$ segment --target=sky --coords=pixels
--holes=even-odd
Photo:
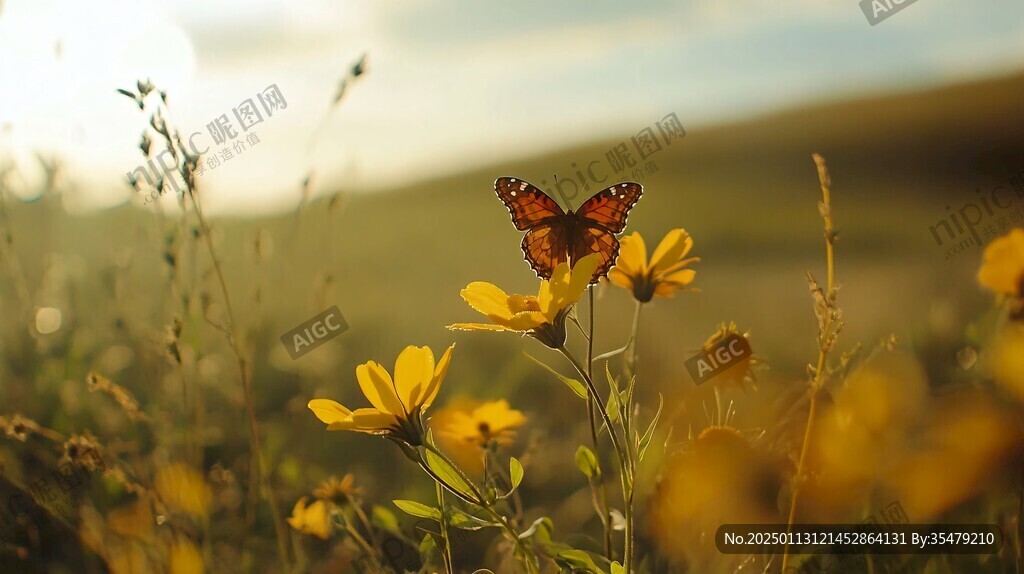
[[[893,91],[907,91],[1014,72],[1024,65],[1024,4],[1018,0],[918,0],[872,27],[855,0],[707,0],[632,2],[523,0],[515,3],[474,0],[164,0],[0,0],[0,164],[17,168],[8,179],[16,194],[31,200],[43,175],[34,157],[58,158],[63,167],[69,208],[89,210],[138,200],[124,178],[144,161],[137,146],[148,116],[114,89],[131,88],[141,77],[168,91],[172,121],[210,156],[226,147],[215,144],[207,125],[225,114],[246,147],[201,176],[206,206],[211,212],[252,214],[294,209],[304,175],[315,169],[314,195],[336,191],[372,192],[493,163],[522,158],[593,140],[631,134],[674,111],[688,130],[811,103]],[[233,109],[275,84],[286,103],[245,132],[237,124]],[[330,107],[339,80],[364,52],[368,72],[349,88],[340,106]]]

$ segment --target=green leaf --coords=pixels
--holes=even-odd
[[[556,376],[573,391],[576,395],[585,400],[588,399],[588,393],[584,384],[577,380],[572,378],[566,377],[562,375],[554,369],[538,359],[529,354],[524,352],[526,356]]]
[[[456,528],[473,531],[481,529],[485,527],[500,527],[501,524],[474,516],[454,507],[448,507],[448,511],[449,525]]]
[[[440,557],[440,549],[433,536],[429,533],[427,533],[419,544],[419,552],[422,560],[426,563],[432,563],[437,561]]]
[[[619,562],[615,561],[617,562],[612,562],[610,566],[610,570],[611,574],[624,574],[625,571],[623,566]]]
[[[580,445],[575,454],[575,462],[578,469],[588,478],[592,478],[599,474],[599,468],[597,458],[593,451],[584,445]]]
[[[564,568],[568,568],[573,571],[582,571],[595,574],[605,574],[605,571],[596,565],[591,557],[586,552],[576,549],[572,549],[559,553],[555,558],[556,563]]]
[[[571,547],[565,544],[553,541],[553,524],[550,518],[546,517],[540,517],[534,521],[530,527],[517,537],[521,540],[531,539],[534,545],[543,549],[548,556],[553,557],[564,551],[572,550]]]
[[[470,485],[465,481],[454,467],[445,460],[427,448],[424,452],[427,466],[444,481],[446,485],[454,489],[470,499],[476,498]]]
[[[546,517],[542,517],[535,520],[528,529],[518,535],[519,540],[524,540],[534,536],[536,534],[542,529],[546,527],[549,531],[553,529],[553,526],[550,519]]]
[[[651,422],[648,428],[638,442],[638,460],[642,461],[646,451],[653,437],[654,431],[661,416],[664,404],[663,395],[659,394],[659,406],[654,417]]]
[[[598,355],[594,357],[594,362],[601,360],[609,359],[622,353],[628,350],[630,345],[632,342],[632,335],[627,342],[623,347]]]
[[[606,361],[605,366],[605,373],[610,387],[609,398],[606,404],[606,411],[611,421],[615,422],[623,412],[625,407],[622,402],[621,395],[616,377],[612,375]]]
[[[378,505],[372,506],[371,521],[372,525],[382,530],[395,534],[400,533],[400,527],[396,516],[388,509]]]
[[[410,500],[393,500],[393,503],[404,512],[415,517],[426,518],[441,522],[441,514],[438,509]]]
[[[515,491],[521,482],[524,476],[524,470],[522,464],[514,457],[510,457],[510,474],[512,486],[510,492]]]

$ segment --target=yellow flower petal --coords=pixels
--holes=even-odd
[[[213,493],[202,472],[179,462],[161,467],[154,479],[154,488],[161,501],[173,511],[181,511],[195,518],[208,516],[213,499]]]
[[[526,418],[521,411],[511,409],[507,400],[502,400],[486,403],[477,408],[473,411],[472,416],[475,420],[486,422],[491,432],[496,433],[509,428],[520,426],[526,422]]]
[[[434,369],[434,359],[432,351],[427,347],[407,346],[400,354],[396,361],[394,382],[399,398],[403,402],[406,412],[412,412],[418,404],[419,396],[432,381]]]
[[[453,330],[473,331],[476,330],[503,331],[507,331],[512,330],[505,326],[492,324],[472,323],[458,323],[447,326],[448,329]]]
[[[547,317],[549,321],[553,320],[558,311],[564,308],[569,283],[568,264],[562,263],[557,266],[553,272],[551,280],[541,285],[541,291],[538,297],[541,303],[541,312]]]
[[[309,402],[307,406],[322,423],[330,424],[344,420],[351,416],[352,412],[342,405],[332,400],[324,399],[314,399]]]
[[[332,423],[327,426],[326,430],[331,431],[359,431],[363,432],[366,430],[358,426],[349,416],[349,418]]]
[[[656,274],[672,266],[692,248],[693,242],[692,238],[682,229],[672,229],[661,241],[655,251],[651,259],[650,267],[653,271]]]
[[[363,393],[372,405],[378,410],[394,414],[400,414],[404,412],[403,407],[396,394],[394,383],[385,368],[373,361],[357,366],[356,373],[357,380]]]
[[[688,266],[689,264],[701,261],[701,257],[694,257],[681,260],[675,264],[668,268],[663,270],[660,275],[662,277],[669,275],[678,271]]]
[[[435,398],[446,375],[451,359],[452,352],[455,346],[454,344],[447,348],[436,365],[430,384],[423,394],[422,405],[424,409],[430,406]]]
[[[475,310],[493,319],[498,318],[506,319],[510,317],[511,313],[508,306],[508,295],[502,290],[493,284],[478,281],[471,283],[464,289],[460,293],[464,300]]]
[[[330,536],[331,528],[328,504],[321,500],[317,500],[307,507],[306,502],[307,498],[304,497],[297,502],[293,510],[293,515],[286,520],[292,528],[301,532],[314,535],[326,540]]]
[[[516,314],[508,321],[507,325],[510,329],[521,332],[528,331],[537,327],[547,322],[553,321],[553,317],[550,318],[541,313],[535,312],[525,312]]]
[[[592,278],[600,263],[600,255],[596,253],[592,253],[575,262],[574,266],[571,273],[571,277],[565,294],[567,301],[563,307],[578,301],[590,283]]]
[[[168,554],[169,574],[204,574],[204,565],[202,555],[195,545],[183,536],[171,545]]]
[[[628,275],[641,275],[645,273],[647,268],[647,259],[645,242],[639,232],[634,232],[631,234],[623,237],[620,241],[620,251],[615,265],[624,273]]]
[[[611,269],[608,276],[609,280],[615,285],[628,290],[633,290],[633,282],[629,274],[619,267],[617,266]]]
[[[369,430],[386,429],[397,426],[397,420],[394,414],[379,411],[375,409],[364,408],[354,411],[351,418],[352,422],[358,429]]]
[[[1021,283],[1024,278],[1024,230],[1018,228],[1005,235],[994,240],[986,247],[983,256],[984,262],[978,273],[978,279],[982,284],[999,293],[1016,296],[1021,296]]]
[[[549,310],[551,309],[554,297],[551,286],[551,280],[542,280],[539,287],[537,299],[540,312],[546,316],[549,316]]]
[[[672,284],[679,287],[685,286],[692,282],[695,279],[696,271],[691,269],[684,269],[668,275],[667,275],[660,279],[661,282],[667,284]]]

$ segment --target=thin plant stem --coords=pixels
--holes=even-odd
[[[614,551],[612,543],[612,525],[606,485],[604,479],[600,461],[599,435],[595,410],[595,401],[592,396],[588,396],[587,405],[587,411],[596,463],[595,476],[590,484],[594,501],[603,529],[605,554],[609,560],[615,560]],[[589,316],[587,337],[588,343],[587,358],[587,373],[592,379],[593,375],[594,315],[595,315],[593,286],[589,286],[588,290],[589,302],[588,308]]]
[[[342,512],[338,512],[344,522],[346,532],[356,543],[361,549],[371,560],[377,572],[384,572],[386,571],[375,547],[367,541],[349,521]],[[367,530],[368,535],[372,534],[372,530]]]
[[[805,467],[817,412],[818,398],[825,379],[828,355],[834,343],[834,338],[842,324],[836,325],[836,315],[833,311],[836,291],[834,265],[834,249],[835,235],[831,213],[830,177],[824,159],[815,153],[814,159],[818,172],[823,198],[819,208],[824,221],[827,268],[827,289],[824,294],[826,307],[819,316],[819,352],[816,370],[810,388],[810,403],[807,423],[804,434],[796,471],[787,522],[787,534],[791,532],[796,516],[800,491],[804,480]],[[786,571],[789,557],[789,544],[784,550],[781,570]]]
[[[632,539],[633,533],[631,524],[632,512],[630,507],[632,496],[632,478],[629,468],[629,463],[622,445],[608,414],[605,403],[599,394],[588,372],[563,345],[557,350],[569,361],[584,380],[590,394],[596,402],[605,424],[619,463],[619,473],[623,496],[625,522],[623,572],[627,574],[631,573],[633,548]]]
[[[435,489],[441,518],[440,523],[440,533],[444,547],[442,556],[446,574],[453,574],[453,562],[451,552],[451,546],[448,531],[448,515],[445,507],[444,494],[444,490],[440,483],[435,482]]]
[[[268,501],[277,538],[279,557],[286,572],[290,571],[287,533],[284,530],[279,509],[270,485],[270,481],[262,451],[259,428],[256,416],[251,383],[247,365],[239,341],[235,317],[222,267],[214,249],[210,228],[204,216],[199,202],[195,196],[195,191],[190,189],[188,194],[193,204],[208,251],[224,300],[228,323],[227,328],[229,333],[228,340],[236,357],[243,386],[247,417],[250,429],[252,453],[256,459],[259,483]]]
[[[443,460],[454,470],[470,489],[472,496],[468,496],[452,486],[430,469],[425,460],[420,460],[420,466],[438,483],[461,499],[469,503],[480,507],[486,510],[505,532],[509,538],[522,553],[522,560],[529,574],[538,573],[538,567],[530,557],[525,545],[508,519],[496,510],[474,483],[451,459],[436,447],[428,442],[424,442],[423,447]]]
[[[1024,465],[1021,466],[1021,474],[1018,497],[1019,501],[1018,514],[1018,520],[1016,532],[1017,552],[1017,574],[1024,572]]]
[[[641,312],[643,305],[641,301],[636,301],[635,309],[632,327],[632,333],[630,341],[629,370],[631,376],[635,376],[637,369],[637,352],[639,328]]]
[[[185,148],[179,133],[170,127],[167,118],[170,112],[166,106],[160,106],[151,117],[150,126],[164,139],[167,148],[175,162],[175,166],[185,185],[184,193],[192,203],[220,288],[227,314],[228,326],[217,326],[225,335],[236,357],[243,388],[250,433],[251,455],[257,462],[251,466],[250,483],[258,498],[261,490],[266,497],[270,508],[276,536],[278,553],[284,572],[290,572],[290,539],[282,521],[280,511],[270,486],[269,475],[263,455],[258,425],[256,417],[249,372],[238,335],[236,318],[220,261],[216,254],[209,225],[203,214],[196,187],[194,170],[199,158],[190,156]]]

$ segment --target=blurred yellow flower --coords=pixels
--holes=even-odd
[[[769,523],[779,521],[777,500],[783,485],[784,462],[768,450],[757,446],[736,428],[726,425],[715,425],[704,429],[698,436],[690,441],[687,449],[668,458],[658,473],[657,483],[649,503],[649,530],[653,539],[664,554],[678,560],[686,560],[703,572],[735,571],[720,563],[724,556],[707,540],[713,540],[717,529],[724,523]]]
[[[169,570],[170,574],[203,574],[204,570],[204,565],[201,553],[193,543],[185,538],[180,538],[171,544],[169,552]]]
[[[610,271],[608,276],[613,284],[631,291],[635,299],[642,303],[648,302],[655,296],[671,298],[676,290],[684,290],[694,279],[697,271],[685,268],[691,263],[701,261],[698,257],[684,259],[693,246],[693,239],[684,229],[673,229],[661,240],[648,263],[645,243],[640,233],[635,232],[622,238],[620,251],[615,266]]]
[[[917,522],[931,521],[957,506],[998,486],[1002,477],[1015,475],[1018,471],[1022,449],[1022,438],[1015,416],[979,393],[968,391],[942,398],[925,432],[925,448],[909,457],[887,477],[908,514]]]
[[[492,444],[507,446],[514,441],[516,429],[526,423],[526,418],[521,411],[510,408],[508,402],[504,399],[485,403],[468,412],[460,410],[453,411],[450,417],[444,417],[441,424],[437,426],[437,432],[458,441],[483,449]]]
[[[992,347],[993,369],[996,382],[1020,400],[1024,401],[1024,329],[1011,326],[998,335]]]
[[[927,378],[924,370],[914,357],[900,352],[877,352],[856,366],[846,377],[841,387],[823,396],[831,398],[831,402],[824,399],[809,449],[808,466],[814,479],[806,482],[801,489],[798,521],[841,522],[858,519],[865,506],[869,504],[879,475],[909,456],[910,441],[917,424],[929,411]]]
[[[212,492],[202,473],[186,465],[179,463],[174,463],[161,468],[156,475],[154,481],[154,487],[161,501],[171,510],[185,513],[195,518],[204,518],[208,516],[213,497]]]
[[[453,344],[444,353],[436,366],[432,351],[427,347],[407,346],[396,359],[394,379],[378,362],[370,361],[357,367],[356,376],[359,386],[373,408],[363,408],[353,411],[332,400],[316,399],[309,401],[308,406],[319,419],[328,425],[327,430],[347,430],[387,436],[414,446],[422,444],[422,413],[430,406],[437,394],[450,362]]]
[[[319,499],[339,502],[346,501],[348,497],[361,495],[362,490],[355,486],[355,479],[353,474],[349,473],[339,480],[335,475],[330,477],[315,488],[313,492],[314,496]]]
[[[286,520],[292,528],[303,533],[314,535],[325,540],[329,538],[331,531],[331,524],[329,503],[322,500],[317,500],[308,506],[306,506],[307,497],[303,497],[296,503],[291,517]]]
[[[590,254],[578,260],[572,270],[567,263],[560,263],[554,270],[550,280],[541,280],[538,296],[509,295],[495,285],[485,282],[472,282],[460,294],[472,308],[485,315],[493,323],[457,323],[447,328],[458,330],[483,330],[519,332],[533,337],[552,348],[560,348],[565,342],[565,319],[571,307],[581,298],[598,266],[598,254]]]
[[[141,498],[129,504],[112,509],[107,514],[106,521],[108,530],[125,538],[147,539],[152,533],[155,522],[150,501]]]
[[[736,386],[743,390],[748,381],[753,385],[753,375],[752,366],[758,362],[752,355],[748,355],[731,359],[732,365],[710,379],[715,385],[721,388],[732,386]],[[721,355],[715,352],[720,349],[720,343],[734,337],[739,337],[745,340],[747,349],[751,348],[749,341],[749,333],[741,333],[733,322],[727,324],[722,323],[714,334],[708,338],[701,349],[705,356]]]
[[[991,242],[984,251],[984,262],[978,273],[980,283],[998,293],[1015,297],[1024,297],[1024,230],[1017,228]]]

